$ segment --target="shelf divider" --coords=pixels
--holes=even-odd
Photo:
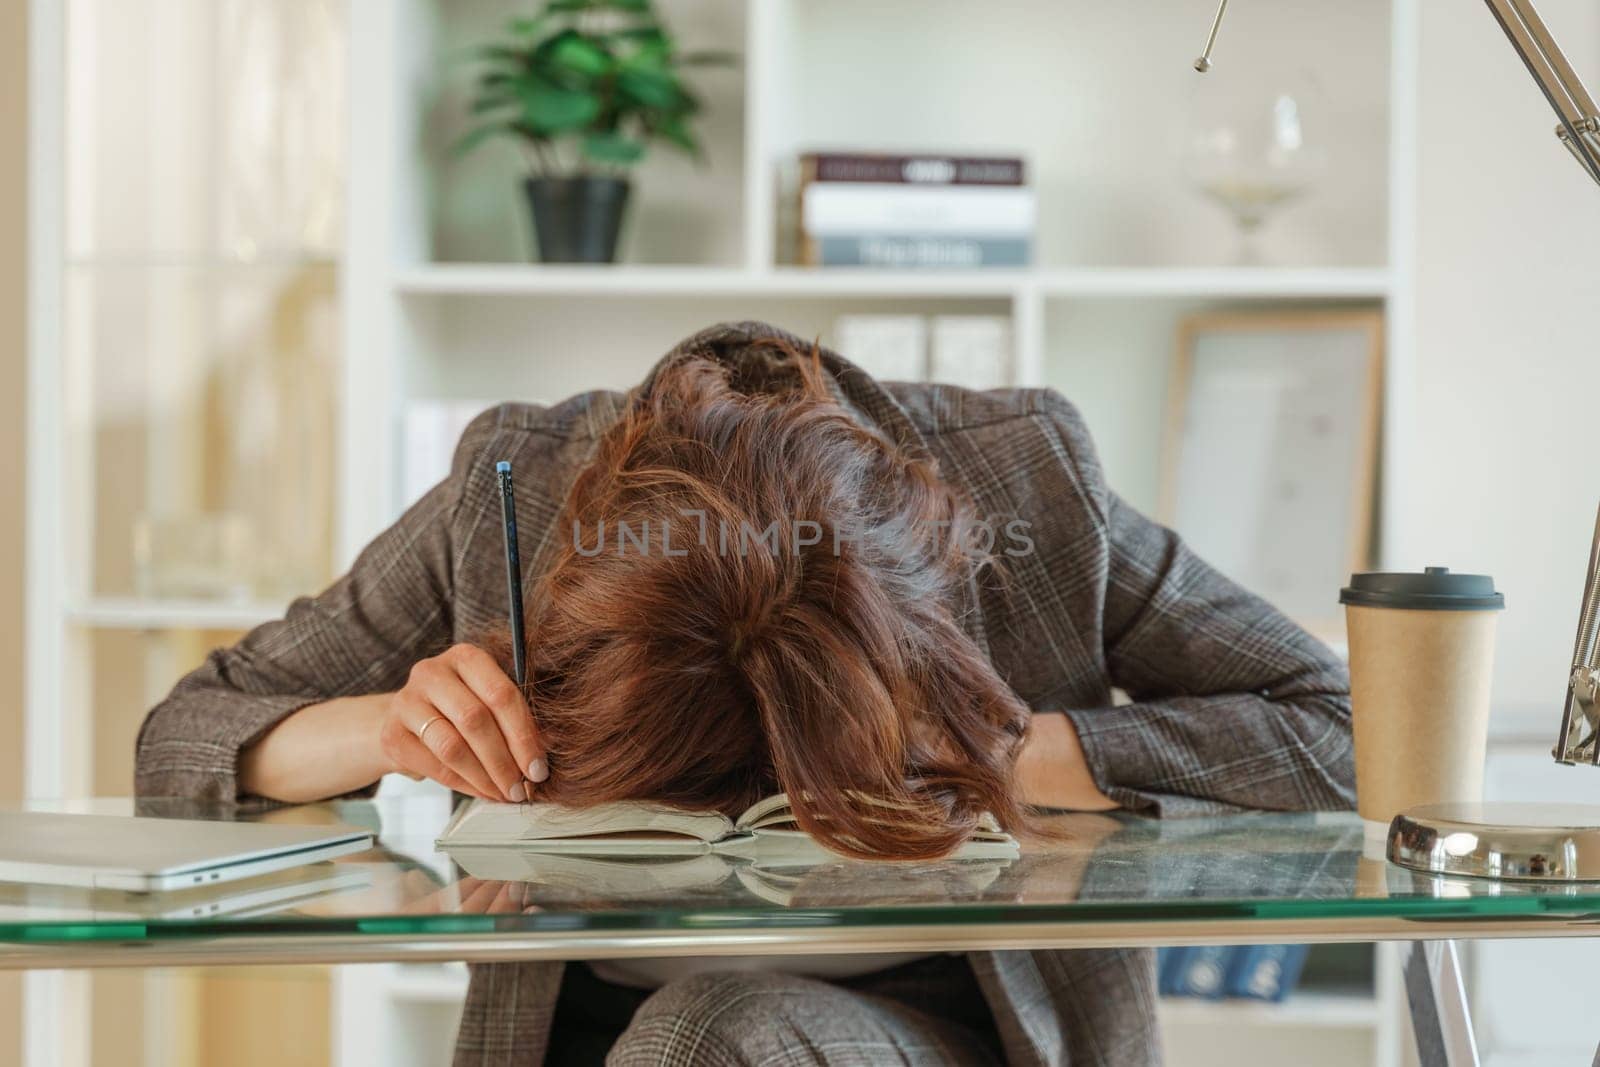
[[[247,630],[261,623],[283,617],[286,605],[281,602],[257,601],[212,601],[193,599],[167,599],[128,597],[96,597],[65,605],[64,617],[70,625],[96,629],[151,630]]]
[[[521,264],[450,263],[400,270],[392,276],[395,290],[403,296],[481,295],[626,296],[686,295],[866,298],[892,296],[964,299],[1015,299],[1027,291],[1048,298],[1160,298],[1384,300],[1390,291],[1390,273],[1384,268],[1258,268],[1254,267],[1142,268],[1129,267],[911,271],[876,269],[778,267],[761,271],[738,267],[685,265],[547,266]]]

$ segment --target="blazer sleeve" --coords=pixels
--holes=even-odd
[[[135,790],[139,796],[170,796],[228,801],[240,799],[236,774],[240,753],[283,719],[303,707],[338,697],[391,691],[402,687],[413,663],[448,647],[453,633],[452,607],[454,588],[452,530],[477,458],[497,430],[499,411],[493,408],[473,420],[455,450],[450,473],[364,549],[347,572],[319,595],[294,600],[284,618],[259,625],[232,647],[215,650],[148,713],[136,741]]]
[[[1336,810],[1354,807],[1354,779],[1348,675],[1344,666],[1325,646],[1268,604],[1207,565],[1173,532],[1141,514],[1107,488],[1086,428],[1069,402],[1052,393],[1047,405],[1053,425],[1103,529],[1107,566],[1101,625],[1104,656],[1112,684],[1133,698],[1130,705],[1066,710],[1078,731],[1091,773],[1102,791],[1128,809],[1167,817],[1237,809]]]

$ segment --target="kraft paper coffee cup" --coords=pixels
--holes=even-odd
[[[1496,623],[1505,601],[1488,575],[1451,574],[1446,567],[1429,567],[1422,573],[1374,573],[1354,575],[1340,598],[1346,609],[1351,680],[1358,809],[1370,837],[1383,839],[1393,816],[1416,805],[1481,800]]]

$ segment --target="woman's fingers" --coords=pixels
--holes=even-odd
[[[519,913],[525,910],[526,884],[520,881],[502,881],[493,883],[494,889],[492,897],[486,901],[474,897],[474,905],[482,905],[476,909],[488,914],[498,914]]]
[[[545,753],[522,692],[486,651],[464,643],[414,665],[407,683],[386,707],[383,725],[384,749],[398,769],[432,778],[458,791],[495,800],[517,802],[529,799],[530,781],[543,781],[548,775]]]
[[[496,716],[460,676],[453,661],[444,663],[434,662],[436,666],[419,679],[423,693],[438,711],[448,718],[494,783],[497,795],[504,799],[519,802],[526,799],[525,772],[513,757]]]
[[[503,801],[507,797],[480,762],[472,747],[463,737],[449,717],[427,696],[409,687],[398,695],[400,721],[436,761],[468,784],[470,794]]]
[[[476,646],[462,644],[454,647],[445,655],[455,667],[460,678],[493,715],[521,775],[535,784],[549,776],[545,750],[522,692],[491,655]]]
[[[465,914],[484,914],[493,913],[496,909],[495,904],[501,890],[506,883],[499,881],[484,881],[465,875],[458,884],[460,896],[459,911]]]
[[[457,792],[492,799],[498,798],[481,790],[441,762],[406,723],[398,723],[390,743],[390,752],[403,773],[416,779],[424,778],[434,780]],[[430,737],[446,724],[439,724],[428,731]]]
[[[406,904],[400,911],[407,913],[500,914],[524,911],[525,886],[520,882],[486,881],[464,875],[458,882],[431,892]]]

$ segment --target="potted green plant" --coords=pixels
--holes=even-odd
[[[506,41],[479,50],[484,65],[470,109],[477,121],[457,145],[463,153],[494,137],[510,137],[526,150],[530,172],[524,183],[532,214],[540,259],[547,262],[612,262],[630,189],[629,169],[644,157],[652,142],[664,142],[700,160],[704,156],[691,124],[703,105],[682,79],[683,68],[731,62],[726,53],[681,53],[649,0],[547,0],[538,15],[510,21]]]

